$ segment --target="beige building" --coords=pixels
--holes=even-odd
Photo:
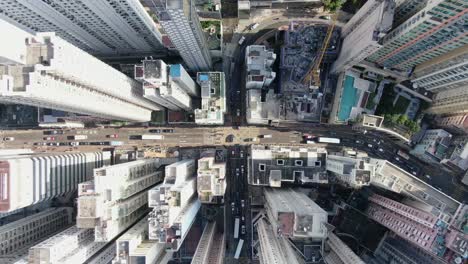
[[[202,158],[198,159],[197,182],[197,188],[198,196],[199,200],[203,203],[222,203],[224,195],[226,188],[226,182],[225,178],[226,170],[226,162],[215,162],[215,151],[210,152],[206,152],[202,154]]]

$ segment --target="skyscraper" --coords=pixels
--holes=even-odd
[[[4,156],[0,158],[0,212],[10,211],[24,207],[60,196],[76,190],[79,183],[88,180],[94,169],[109,164],[111,155],[110,152],[84,152],[82,153],[52,153]]]
[[[394,29],[385,36],[382,41],[383,48],[380,49],[368,58],[368,60],[384,67],[407,71],[411,70],[414,66],[451,51],[465,45],[468,41],[468,37],[465,32],[465,18],[467,11],[467,5],[465,0],[440,0],[430,1],[408,0],[406,1],[397,1],[397,4],[394,17]]]
[[[211,58],[205,38],[192,0],[143,0],[143,4],[156,14],[161,25],[178,51],[190,71],[194,72],[211,70],[210,69],[212,65]]]
[[[57,0],[39,1],[17,0],[0,0],[0,17],[32,33],[37,32],[56,32],[57,35],[76,46],[90,53],[103,55],[149,53],[162,48],[161,41],[161,35],[157,29],[155,23],[138,0],[131,0],[121,1],[117,0],[95,1]]]
[[[342,33],[343,41],[341,50],[339,56],[333,65],[331,71],[336,73],[341,72],[357,64],[381,48],[382,46],[379,42],[391,28],[392,24],[395,5],[393,1],[387,0],[371,0],[366,2],[343,28]]]
[[[449,90],[442,91],[436,94],[433,100],[431,107],[427,109],[427,112],[434,114],[453,114],[468,113],[468,87],[464,86]]]
[[[57,36],[53,33],[38,33],[25,38],[24,32],[8,23],[0,20],[0,27],[19,32],[20,37],[8,38],[4,41],[9,44],[0,53],[0,58],[5,61],[6,65],[0,65],[0,101],[30,105],[89,115],[102,118],[120,120],[142,122],[151,120],[151,110],[161,110],[160,106],[144,98],[141,84]],[[10,50],[17,55],[9,59],[3,54],[9,54]]]

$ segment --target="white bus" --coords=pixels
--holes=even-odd
[[[340,144],[340,139],[336,138],[321,137],[317,137],[319,138],[317,139],[319,143],[325,143]]]
[[[239,218],[237,218],[235,219],[234,230],[234,237],[235,239],[239,238],[239,226],[240,222]]]
[[[143,140],[160,140],[164,139],[164,136],[162,135],[156,135],[144,134],[146,135],[142,135],[141,138]]]
[[[236,250],[234,257],[234,259],[239,259],[241,251],[243,246],[244,240],[242,239],[240,239],[238,244]]]

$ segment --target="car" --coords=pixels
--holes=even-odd
[[[246,233],[246,229],[245,225],[242,225],[241,228],[241,234],[245,235],[244,234]]]
[[[235,155],[235,151],[234,150],[230,153],[233,155]]]
[[[149,133],[161,133],[161,129],[151,129],[150,128]]]
[[[55,137],[50,136],[48,137],[44,137],[43,140],[47,140],[54,141],[55,139]]]
[[[399,157],[395,157],[395,160],[400,161],[400,158]]]
[[[275,18],[272,20],[279,20],[279,17]]]
[[[4,137],[3,140],[6,141],[13,141],[16,139],[13,137]]]
[[[80,144],[80,142],[71,142],[70,145],[73,146],[79,146]]]
[[[236,172],[239,172],[239,168],[236,168]]]
[[[108,138],[118,138],[118,134],[111,134],[109,135],[105,136]]]
[[[244,223],[245,222],[245,218],[242,214],[241,219]]]
[[[52,130],[48,131],[44,131],[43,134],[46,135],[53,135],[64,134],[64,131],[62,130]]]
[[[173,133],[174,131],[174,129],[163,129],[162,132],[165,133]]]
[[[240,157],[243,158],[244,156],[244,154],[242,150],[240,153]]]
[[[245,40],[245,36],[242,36],[239,41],[238,44],[238,45],[242,45],[243,44]]]
[[[43,146],[47,145],[47,142],[36,142],[32,144],[38,146]]]
[[[250,26],[250,30],[252,30],[256,29],[259,25],[259,23],[255,23]]]
[[[358,140],[356,140],[355,143],[360,144],[362,144],[362,141]]]
[[[231,204],[232,211],[236,210],[235,209],[235,204],[233,201]]]
[[[240,116],[240,109],[237,109],[236,115],[239,116]]]
[[[49,146],[60,146],[60,143],[58,142],[50,142],[46,144]]]
[[[241,206],[242,208],[245,207],[245,201],[243,200],[241,200]]]
[[[370,148],[374,147],[371,145],[373,144],[371,144],[366,145]]]
[[[412,174],[416,176],[417,176],[417,172],[416,171],[412,171]]]
[[[323,16],[319,16],[320,19],[329,20],[331,19],[331,16],[327,15]]]
[[[385,151],[381,148],[379,148],[378,151],[383,152]]]
[[[431,180],[431,176],[426,174],[425,177],[430,180]]]

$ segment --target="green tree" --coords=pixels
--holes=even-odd
[[[324,4],[324,9],[329,11],[334,12],[341,8],[344,2],[343,0],[322,0],[323,6]]]
[[[407,123],[408,117],[405,115],[398,115],[397,124],[401,125],[405,125],[406,121]]]

